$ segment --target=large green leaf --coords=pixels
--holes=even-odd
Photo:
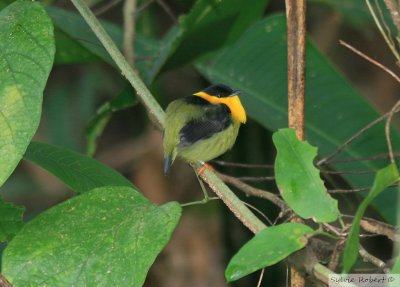
[[[23,214],[26,208],[18,206],[11,203],[4,201],[0,196],[0,243],[2,242],[11,240],[14,235],[20,230],[23,225]]]
[[[19,233],[9,244],[3,253],[3,273],[14,286],[142,286],[148,270],[158,254],[167,243],[180,217],[181,211],[180,205],[174,202],[161,206],[152,205],[134,189],[125,187],[107,187],[94,190],[73,198],[46,211],[25,225]]]
[[[274,264],[282,260],[294,252],[304,247],[307,243],[306,235],[312,233],[313,229],[303,224],[297,223],[287,223],[267,228],[258,233],[250,240],[233,256],[226,269],[225,276],[228,281],[233,281],[245,276],[260,269]]]
[[[47,144],[35,142],[32,142],[29,146],[23,158],[40,166],[56,176],[73,190],[79,193],[86,192],[95,188],[107,186],[118,186],[133,187],[132,183],[116,171],[89,157],[65,148]]]
[[[364,213],[368,206],[373,200],[377,196],[389,186],[393,184],[399,180],[399,173],[397,168],[395,164],[392,164],[382,169],[377,172],[374,183],[369,193],[364,199],[360,205],[356,213],[351,226],[349,233],[344,251],[343,262],[343,268],[345,273],[349,272],[351,268],[354,264],[357,258],[359,249],[359,241],[360,221]]]
[[[65,62],[67,58],[68,60],[81,62],[87,60],[88,55],[84,54],[82,55],[82,59],[77,58],[75,54],[71,54],[71,40],[76,42],[88,51],[113,66],[115,66],[113,61],[96,36],[86,22],[79,14],[56,7],[52,6],[48,6],[46,9],[57,28],[56,32],[60,31],[64,33],[57,38],[63,37],[64,42],[58,42],[57,48],[59,56]],[[135,39],[136,67],[142,75],[146,77],[148,71],[152,65],[154,59],[159,53],[161,46],[159,42],[151,38],[136,34]],[[101,21],[104,28],[117,45],[120,47],[122,46],[123,33],[120,27],[110,22],[105,21]]]
[[[170,45],[166,45],[162,55],[161,55],[165,61],[169,56],[166,66],[169,68],[178,66],[187,63],[205,53],[213,51],[235,40],[253,23],[262,16],[262,15],[269,0],[252,0],[251,5],[243,5],[243,1],[239,0],[198,0],[194,5],[189,13],[179,18],[179,27],[173,30],[168,36],[166,41]],[[159,65],[163,64],[162,60]]]
[[[0,13],[0,143],[0,187],[13,171],[22,157],[39,124],[43,91],[52,66],[55,52],[52,23],[39,3],[28,1],[17,1],[4,8]]]
[[[56,51],[54,61],[54,65],[77,63],[87,63],[99,61],[99,57],[92,53],[84,47],[76,40],[73,39],[60,29],[56,28],[54,33],[55,35]]]
[[[242,101],[249,115],[268,129],[273,130],[287,127],[287,54],[285,17],[281,15],[274,15],[256,23],[233,45],[222,51],[211,60],[199,63],[198,67],[202,74],[213,82],[222,82],[242,91]],[[378,112],[355,90],[309,40],[307,44],[306,99],[305,116],[306,138],[311,144],[319,148],[320,156],[327,155],[367,124],[379,117]],[[377,125],[370,129],[360,138],[347,147],[336,159],[365,157],[387,152],[384,131],[384,123]],[[338,170],[377,170],[388,162],[363,161],[348,163],[337,163],[331,166]],[[355,187],[367,187],[372,185],[372,179],[370,174],[349,174],[344,177]],[[388,214],[384,203],[380,211],[390,218],[395,219],[395,214]],[[392,138],[396,146],[399,142],[399,135],[393,131]]]
[[[332,199],[328,193],[323,181],[321,180],[318,169],[314,166],[313,162],[317,154],[317,149],[306,142],[298,140],[293,129],[283,129],[273,133],[273,141],[277,150],[277,154],[275,162],[275,175],[276,183],[285,202],[301,217],[305,219],[313,218],[317,222],[331,222],[336,220],[339,215],[338,205],[337,200]]]

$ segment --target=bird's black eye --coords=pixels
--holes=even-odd
[[[212,96],[215,96],[221,98],[230,96],[236,92],[236,91],[229,87],[229,86],[222,84],[217,84],[208,87],[202,91]]]

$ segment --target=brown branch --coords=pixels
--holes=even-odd
[[[12,287],[11,283],[0,273],[0,287]]]
[[[97,16],[98,16],[106,12],[113,7],[120,3],[123,0],[114,0],[112,1],[107,1],[107,3],[103,6],[95,10],[94,11],[93,13]]]
[[[385,272],[385,273],[389,273],[390,271],[382,260],[371,254],[362,246],[360,245],[359,253],[363,260],[369,262]]]
[[[395,25],[398,31],[399,33],[400,31],[400,17],[398,4],[397,4],[392,0],[384,0],[386,6],[390,12],[393,22]]]
[[[241,177],[237,177],[239,180],[249,182],[256,182],[271,181],[275,180],[275,177],[273,176],[264,176],[258,177],[248,176],[245,176]]]
[[[320,170],[321,173],[330,174],[354,174],[358,175],[363,174],[372,174],[376,173],[376,170],[362,170],[344,171],[326,170]]]
[[[369,62],[382,69],[383,70],[398,82],[400,83],[400,78],[392,71],[377,61],[373,59],[368,56],[344,41],[340,40],[339,43],[349,49],[353,52],[360,56]]]
[[[304,125],[305,117],[304,113],[305,93],[305,66],[306,18],[306,0],[286,0],[287,31],[288,59],[288,126],[295,129],[296,135],[299,140],[304,140]],[[290,269],[291,287],[301,287],[305,286],[305,279],[301,273],[293,266]],[[298,218],[296,218],[291,222],[296,222]]]
[[[363,134],[369,129],[386,119],[388,116],[388,114],[384,114],[372,122],[368,124],[357,132],[341,145],[333,152],[330,154],[319,160],[316,164],[318,166],[325,164],[332,158],[334,157],[342,151],[350,144],[359,137]]]
[[[212,160],[211,163],[214,164],[221,166],[235,167],[246,168],[258,168],[273,169],[275,165],[271,164],[250,164],[246,163],[230,162],[218,160]]]
[[[337,267],[339,263],[340,256],[344,248],[344,244],[346,241],[346,239],[344,238],[340,238],[340,239],[336,241],[334,249],[331,255],[330,260],[328,266],[328,268],[334,271]]]
[[[217,172],[216,173],[224,182],[237,188],[242,191],[246,194],[251,196],[255,196],[261,198],[263,198],[271,202],[277,206],[283,211],[287,209],[288,208],[284,201],[279,198],[278,195],[274,194],[274,193],[263,190],[256,188],[253,187],[245,183],[234,177]]]
[[[391,163],[395,163],[395,158],[392,145],[390,133],[391,129],[390,128],[392,118],[395,113],[399,110],[400,106],[400,101],[398,101],[393,107],[390,111],[388,117],[386,121],[385,128],[385,133],[388,149],[390,160]]]
[[[388,238],[393,241],[397,241],[398,240],[397,235],[397,230],[391,225],[373,219],[363,218],[360,222],[360,226],[367,232],[381,235],[385,236]]]
[[[332,194],[337,193],[352,193],[363,192],[367,191],[371,189],[370,187],[366,187],[364,188],[348,189],[329,189],[328,192]]]
[[[306,0],[286,0],[287,29],[288,55],[288,126],[295,129],[298,139],[304,140],[304,109],[305,87],[305,52],[306,30],[305,20],[306,18]]]

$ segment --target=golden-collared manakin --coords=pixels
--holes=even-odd
[[[168,175],[172,164],[177,156],[178,156],[189,162],[202,161],[208,161],[217,157],[225,152],[232,147],[237,137],[240,125],[246,122],[246,113],[239,98],[239,91],[234,90],[227,86],[222,84],[216,84],[205,89],[190,96],[175,100],[169,104],[166,110],[165,126],[163,139],[164,153],[164,174]]]

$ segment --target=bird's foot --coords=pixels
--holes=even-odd
[[[203,163],[202,167],[199,170],[197,174],[199,176],[201,176],[207,169],[214,170],[213,166],[211,164],[207,163]]]

